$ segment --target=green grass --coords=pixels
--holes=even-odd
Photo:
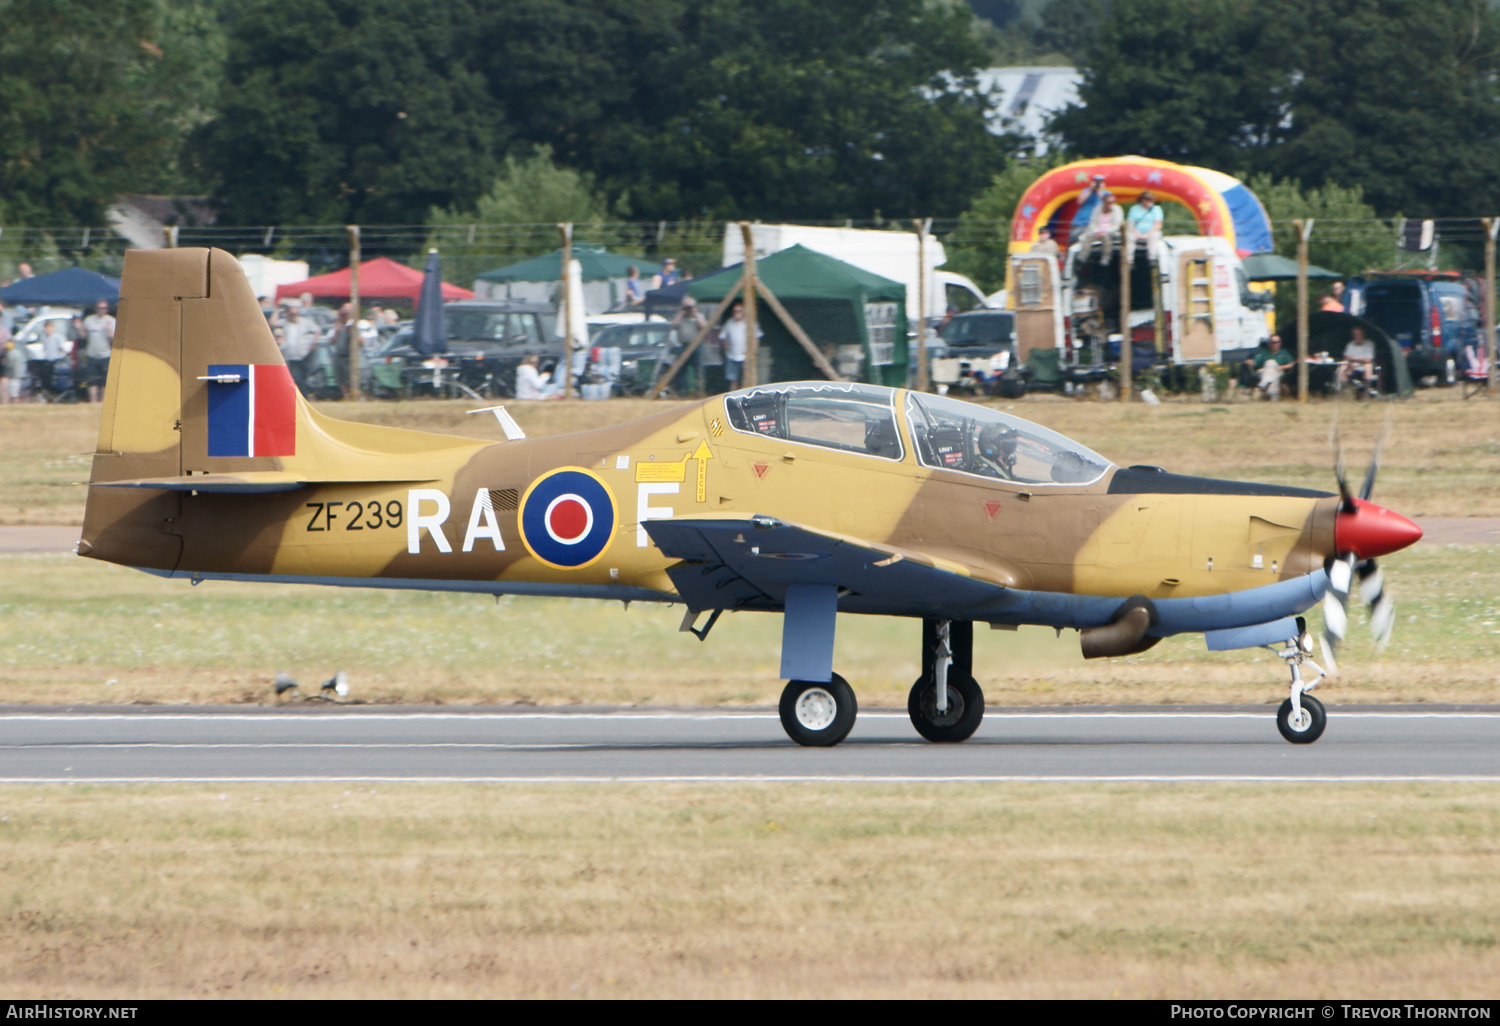
[[[278,669],[315,685],[342,667],[352,675],[354,697],[370,701],[710,704],[773,703],[779,694],[780,617],[748,613],[726,615],[704,644],[677,630],[683,607],[559,599],[491,598],[473,595],[210,582],[197,587],[66,555],[0,555],[0,701],[264,701]],[[1500,584],[1494,548],[1422,545],[1382,561],[1401,609],[1394,638],[1385,652],[1377,652],[1357,611],[1338,681],[1324,685],[1328,701],[1500,701]],[[975,671],[991,704],[1279,701],[1284,691],[1285,669],[1266,651],[1208,653],[1198,636],[1169,639],[1141,657],[1084,663],[1074,633],[1039,628],[1008,631],[976,631]],[[840,618],[835,665],[856,687],[863,705],[901,705],[918,670],[919,626],[915,621],[849,616]]]

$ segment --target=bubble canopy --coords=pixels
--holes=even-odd
[[[997,410],[936,396],[908,393],[905,401],[907,421],[920,462],[925,466],[1029,485],[1084,485],[1099,480],[1111,467],[1110,461],[1060,434]]]
[[[1108,460],[1062,435],[1022,419],[986,407],[937,396],[906,392],[904,402],[907,423],[918,461],[927,467],[1029,485],[1083,485],[1099,480],[1112,467]],[[896,423],[897,389],[854,383],[786,383],[742,390],[723,397],[730,424],[736,431],[899,461],[907,457]]]

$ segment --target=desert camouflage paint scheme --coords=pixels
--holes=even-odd
[[[171,576],[683,602],[692,610],[788,609],[782,672],[799,680],[830,681],[834,612],[858,612],[1002,626],[1030,623],[1082,629],[1089,655],[1136,652],[1168,634],[1275,626],[1318,601],[1327,587],[1325,563],[1358,534],[1370,556],[1410,543],[1410,533],[1350,529],[1357,518],[1410,522],[1366,503],[1356,515],[1340,511],[1340,496],[1308,490],[1180,477],[1152,468],[1122,468],[1052,432],[986,408],[902,390],[831,382],[784,383],[680,405],[614,429],[495,443],[335,420],[317,413],[277,377],[284,363],[238,263],[222,250],[182,249],[127,253],[117,331],[79,554]],[[227,441],[247,451],[281,454],[221,456]],[[284,416],[286,439],[277,442],[269,422]]]

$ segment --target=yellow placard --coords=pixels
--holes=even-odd
[[[689,457],[685,457],[679,462],[637,462],[635,480],[639,483],[643,482],[658,483],[681,483],[686,481],[686,464]]]

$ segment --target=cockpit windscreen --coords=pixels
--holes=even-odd
[[[1111,465],[1103,457],[1056,432],[991,409],[936,396],[907,393],[906,404],[907,420],[920,462],[925,466],[1024,484],[1086,484],[1101,478]]]

